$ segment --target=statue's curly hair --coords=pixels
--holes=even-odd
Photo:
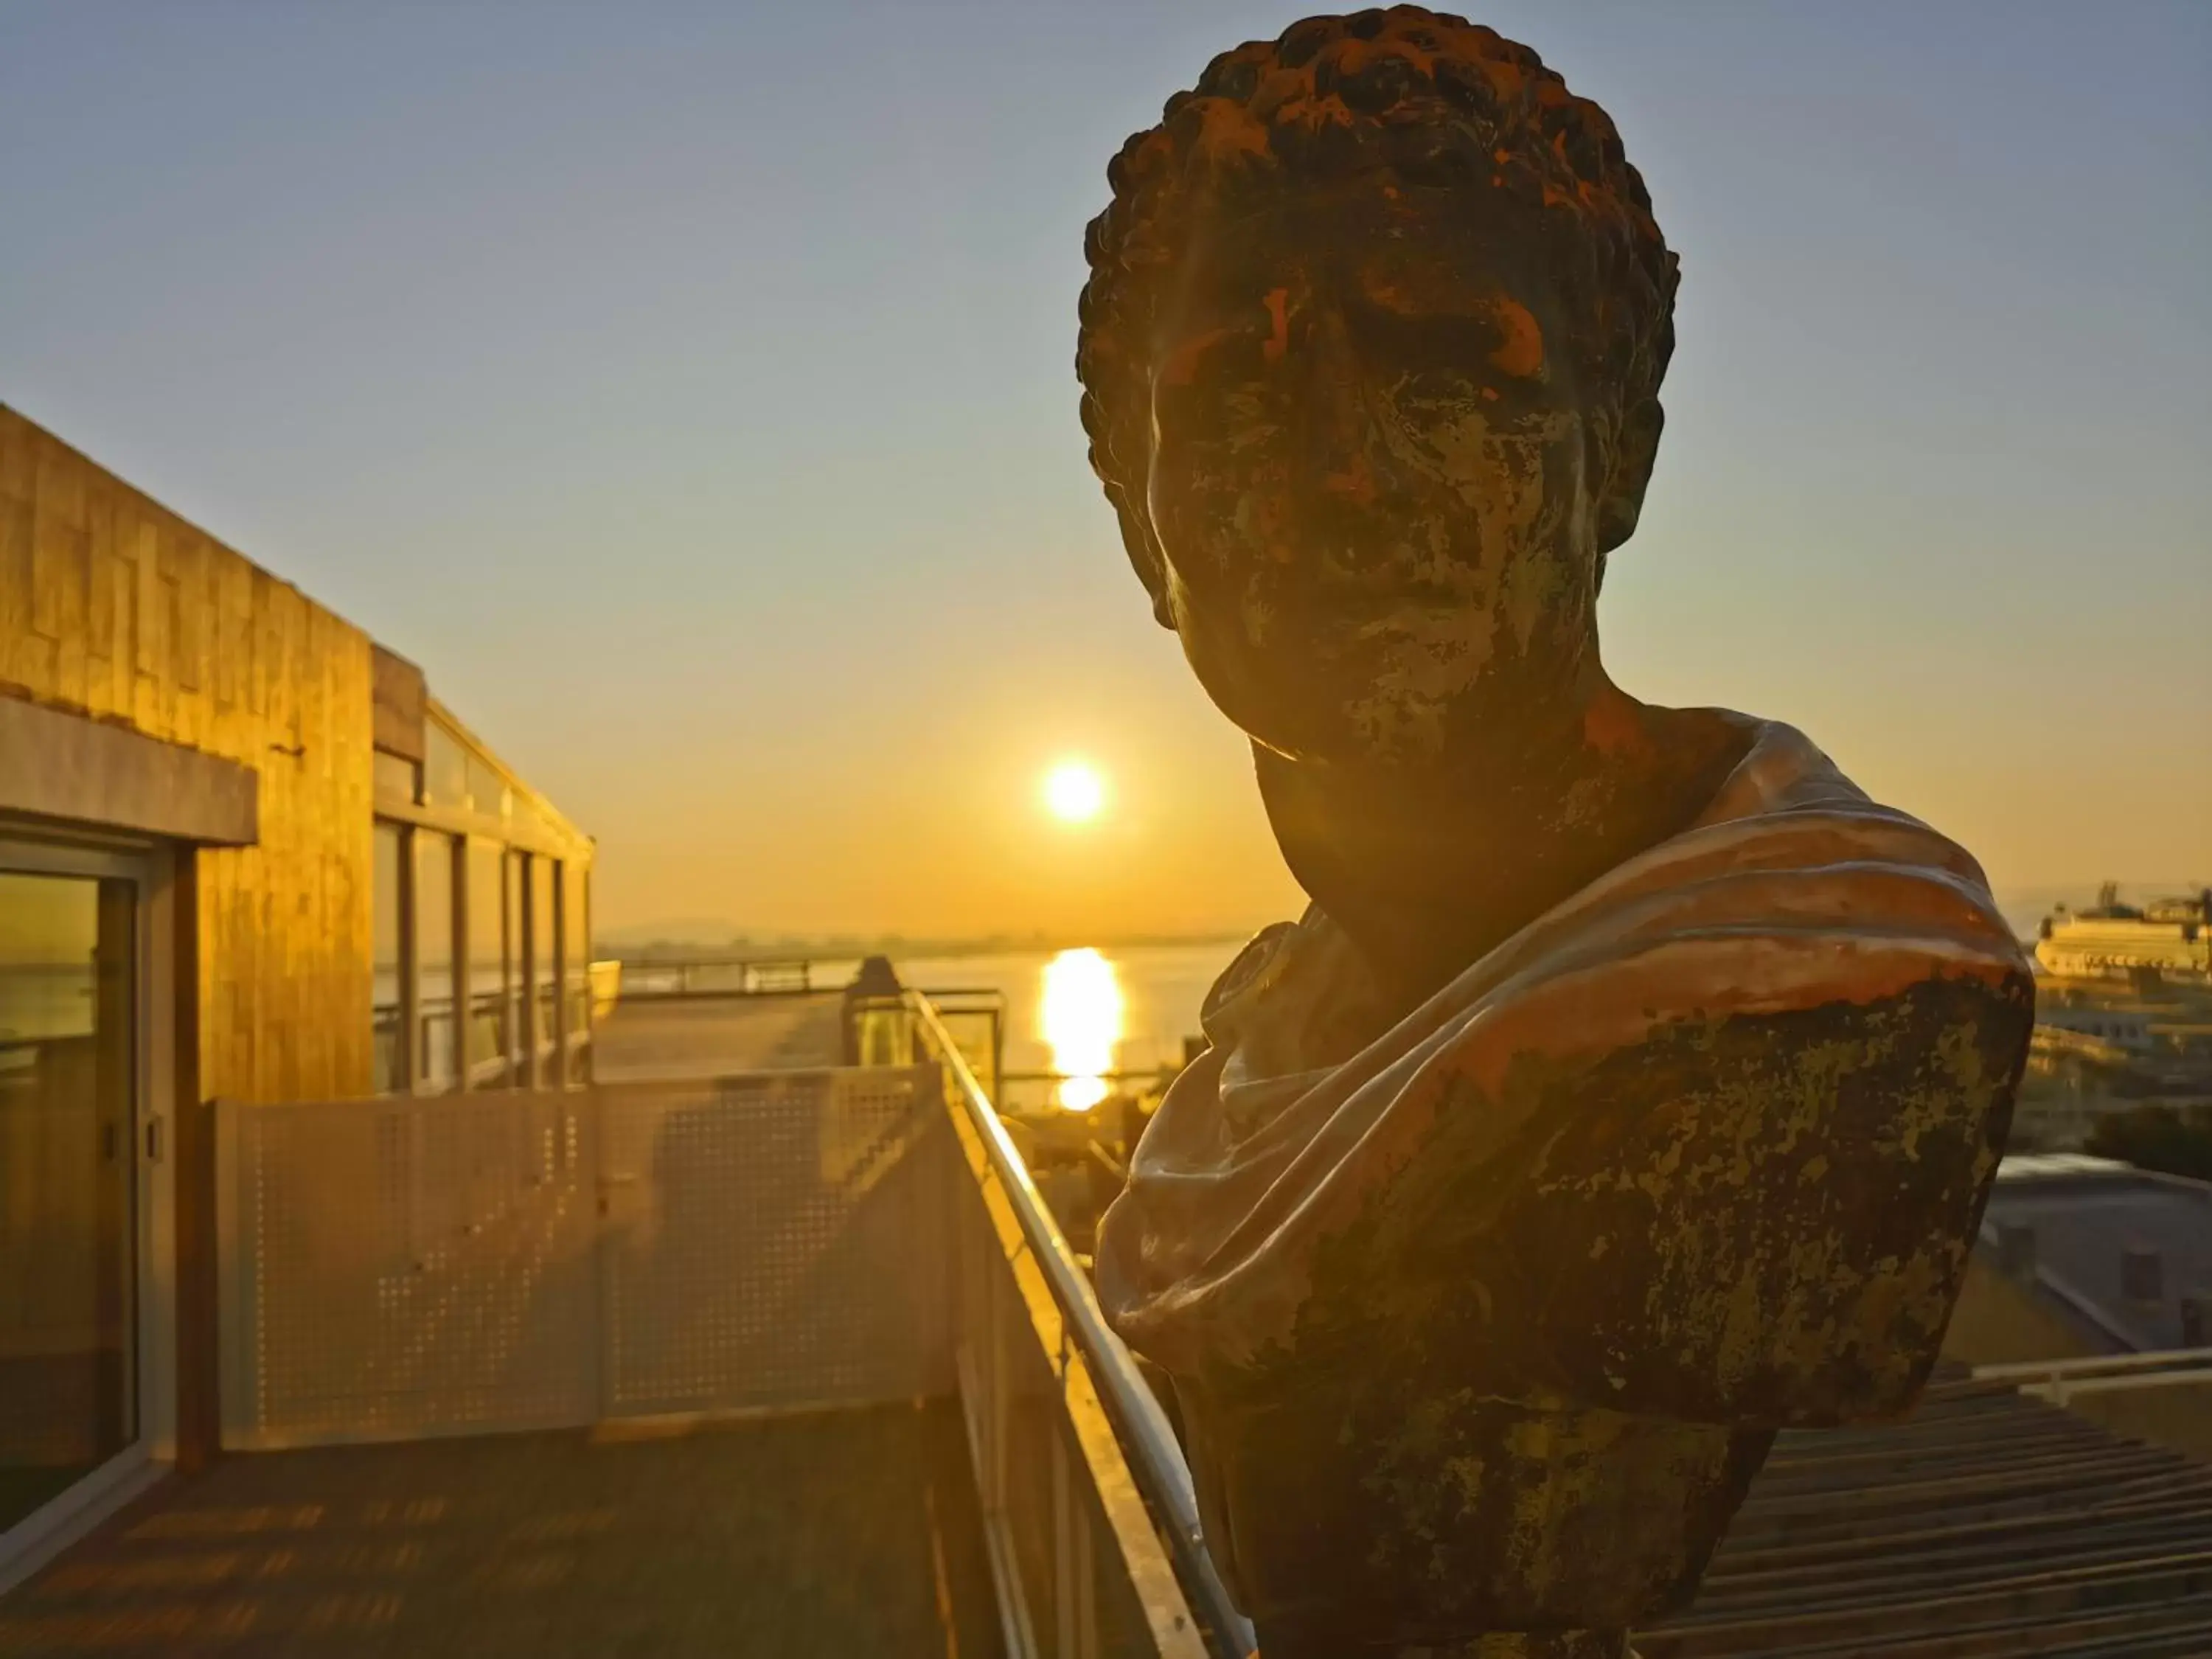
[[[1161,125],[1132,136],[1106,169],[1113,200],[1088,227],[1077,363],[1091,461],[1120,518],[1131,558],[1142,568],[1156,560],[1143,509],[1150,440],[1147,337],[1158,294],[1174,272],[1194,210],[1235,212],[1322,179],[1367,173],[1468,192],[1469,211],[1524,210],[1553,249],[1554,265],[1588,326],[1573,343],[1586,385],[1619,399],[1597,413],[1616,431],[1622,411],[1655,397],[1671,353],[1678,265],[1652,216],[1650,197],[1611,120],[1597,105],[1573,95],[1533,51],[1458,17],[1406,5],[1296,22],[1273,41],[1252,41],[1213,58],[1194,88],[1168,99]]]

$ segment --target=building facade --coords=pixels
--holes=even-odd
[[[432,698],[418,668],[5,406],[0,404],[0,1566],[67,1531],[167,1466],[213,1449],[214,1102],[343,1099],[383,1091],[562,1085],[589,1077],[589,840]]]
[[[2034,952],[2045,971],[2062,978],[2166,981],[2212,984],[2212,890],[2154,900],[2140,907],[2119,903],[2115,884],[2106,883],[2095,906],[2076,912],[2062,908],[2043,922]]]

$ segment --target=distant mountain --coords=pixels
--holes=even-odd
[[[1112,948],[1243,941],[1257,928],[1200,930],[1064,937],[1046,933],[919,936],[754,932],[726,921],[677,919],[594,930],[593,949],[599,954],[849,958],[879,953],[898,958],[964,956],[995,952],[1057,950],[1087,945]]]
[[[725,919],[694,919],[669,920],[594,929],[594,945],[600,947],[628,948],[660,943],[700,948],[723,948],[748,940],[748,930]]]
[[[1049,950],[1085,945],[1115,947],[1207,943],[1248,938],[1255,928],[1156,932],[1079,938],[1038,932],[921,937],[758,930],[721,918],[675,918],[594,930],[594,949],[603,953],[640,954],[657,950],[671,953],[831,957],[854,957],[878,952],[897,957],[958,956],[998,951]],[[2101,878],[2087,878],[2073,882],[2003,886],[1994,890],[1998,907],[2018,938],[2033,939],[2042,920],[2061,903],[2077,908],[2094,903]],[[2124,902],[2197,891],[2205,881],[2177,878],[2165,880],[2121,880],[2120,893]]]

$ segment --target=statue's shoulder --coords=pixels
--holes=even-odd
[[[1747,1063],[1761,1054],[1810,1065],[1804,1046],[1865,1039],[1923,1046],[1987,1041],[2024,1053],[2033,996],[2027,952],[1998,910],[1978,863],[1960,847],[1911,815],[1872,801],[1794,729],[1760,722],[1757,742],[1706,812],[1680,833],[1616,867],[1473,965],[1447,991],[1435,1058],[1494,1100],[1504,1094],[1508,1073],[1577,1073],[1620,1055],[1627,1066],[1693,1045],[1709,1077],[1725,1068],[1716,1034],[1728,1030],[1746,1038],[1729,1054]]]

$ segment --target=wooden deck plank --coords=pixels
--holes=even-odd
[[[0,1603],[0,1656],[106,1655],[109,1659],[344,1659],[376,1653],[442,1659],[637,1656],[637,1659],[843,1659],[864,1654],[991,1659],[1000,1650],[958,1408],[948,1401],[720,1425],[669,1437],[538,1434],[234,1456],[155,1492]]]

